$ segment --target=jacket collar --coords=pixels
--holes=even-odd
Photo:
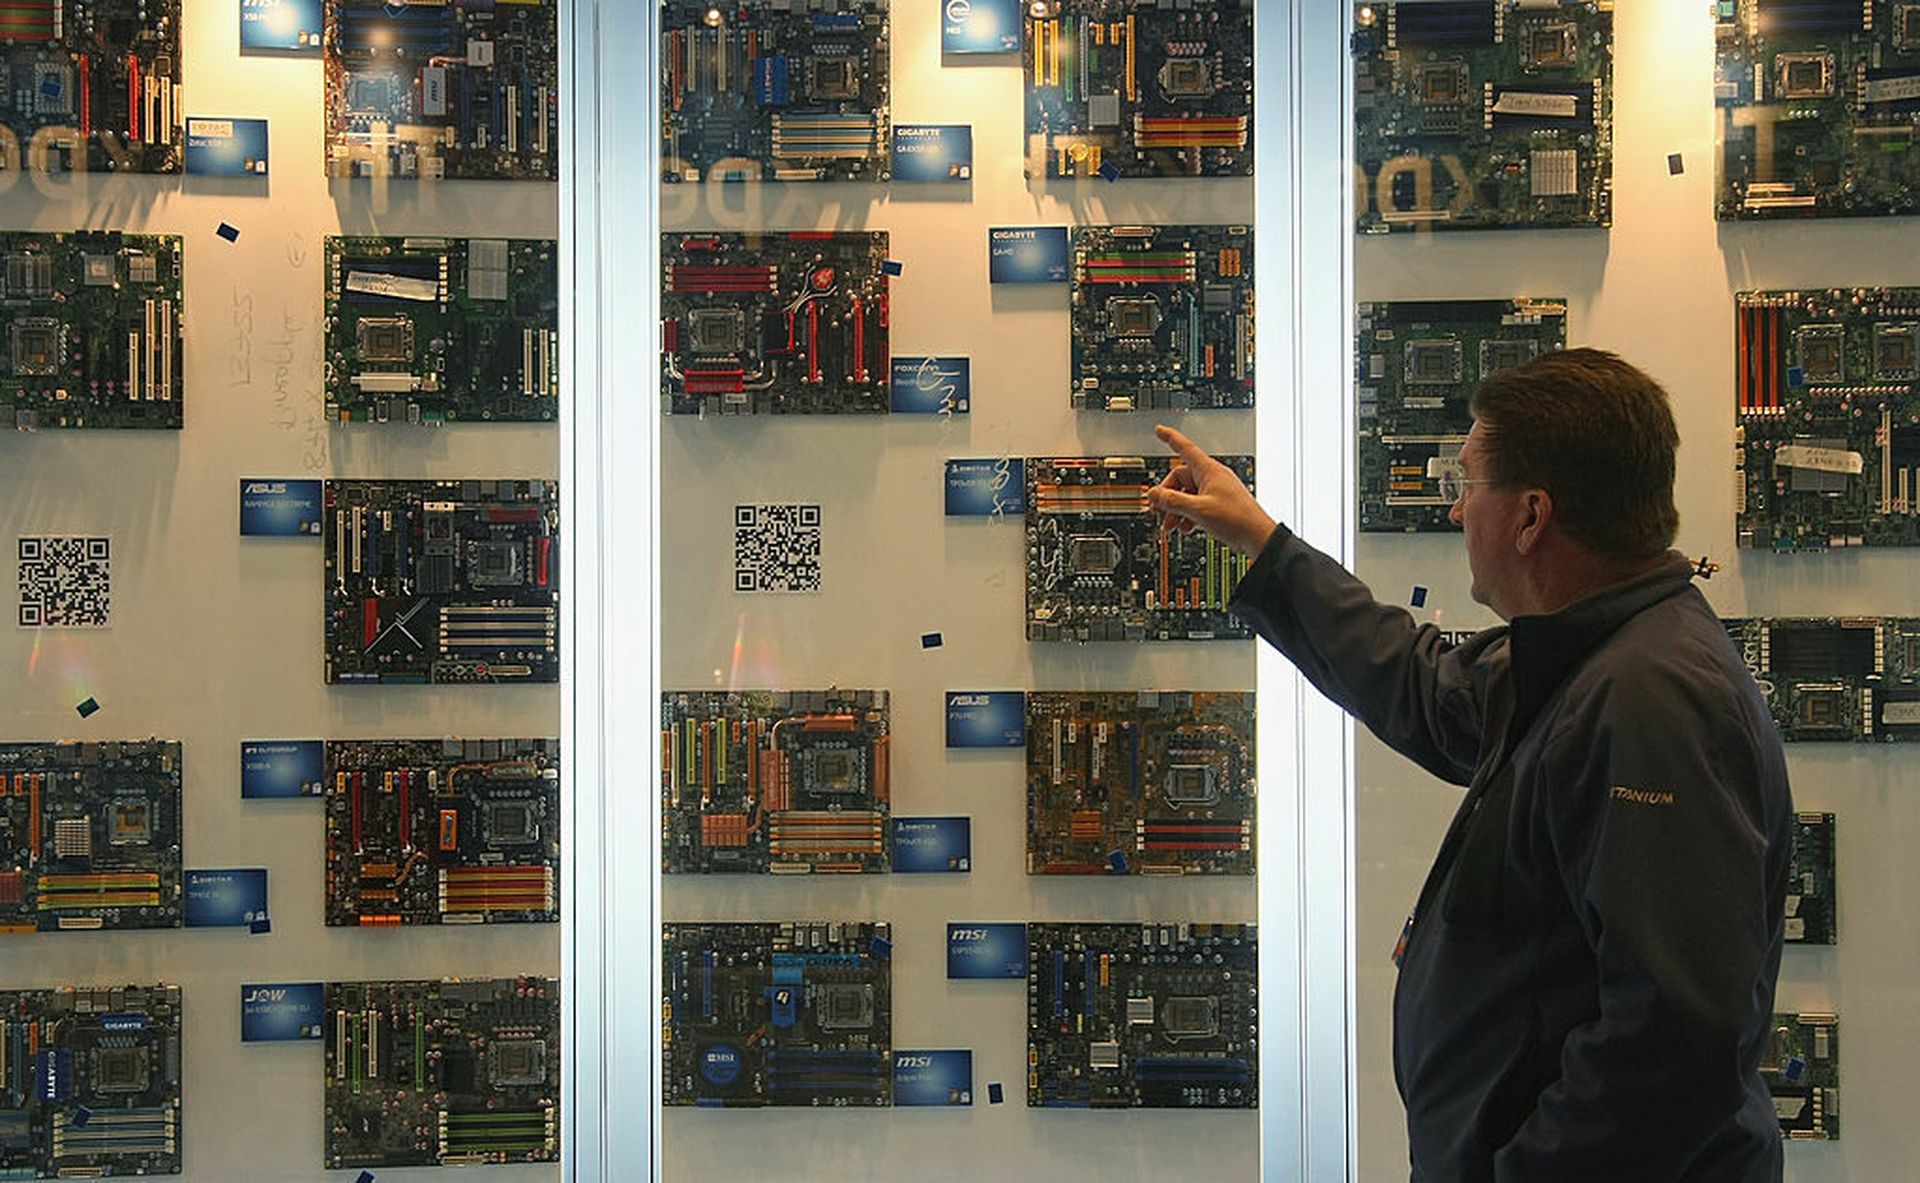
[[[1514,617],[1509,626],[1509,653],[1516,698],[1510,735],[1516,738],[1524,732],[1558,686],[1619,627],[1640,612],[1689,588],[1695,566],[1677,551],[1669,551],[1666,560],[1651,571],[1606,588],[1551,614]]]

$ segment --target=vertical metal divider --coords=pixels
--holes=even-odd
[[[655,334],[632,328],[658,324],[658,5],[630,0],[561,0],[561,321],[567,364],[562,383],[563,757],[563,1177],[573,1182],[659,1178],[658,870],[659,861],[658,750],[649,740],[658,702],[659,572],[658,365],[650,350]]]
[[[1350,5],[1313,0],[1262,0],[1256,11],[1256,128],[1256,202],[1263,232],[1256,239],[1256,273],[1286,278],[1262,291],[1255,346],[1266,374],[1283,376],[1257,400],[1256,443],[1264,501],[1299,536],[1350,565],[1354,556],[1353,299]],[[1339,1180],[1351,1178],[1356,1162],[1353,951],[1353,729],[1345,715],[1313,690],[1284,658],[1263,643],[1256,656],[1262,813],[1258,871],[1261,977],[1261,1160],[1264,1179]]]

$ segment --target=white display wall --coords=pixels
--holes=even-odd
[[[1912,615],[1920,612],[1915,554],[1898,550],[1788,557],[1734,549],[1734,293],[1741,290],[1920,284],[1913,219],[1865,219],[1723,225],[1714,220],[1713,24],[1708,4],[1624,3],[1616,6],[1614,226],[1606,232],[1543,231],[1418,235],[1363,239],[1356,246],[1356,282],[1362,300],[1566,296],[1569,344],[1610,348],[1651,372],[1672,394],[1682,439],[1677,494],[1680,550],[1724,564],[1701,589],[1720,615]],[[1903,745],[1796,744],[1787,748],[1796,807],[1833,812],[1837,821],[1839,943],[1832,947],[1790,946],[1785,950],[1776,1009],[1838,1012],[1841,1021],[1840,1141],[1787,1143],[1788,1180],[1887,1180],[1912,1177],[1920,1131],[1905,1110],[1910,1049],[1920,1045],[1920,1013],[1911,1005],[1920,976],[1920,950],[1910,919],[1920,895],[1910,853],[1920,844],[1920,754]],[[1356,952],[1359,1179],[1405,1178],[1407,1148],[1391,1068],[1391,949],[1460,796],[1363,734],[1359,743]],[[1469,596],[1465,554],[1457,535],[1361,535],[1358,569],[1382,600],[1405,604],[1415,583],[1431,589],[1421,616],[1450,629],[1495,623]],[[1681,154],[1683,173],[1668,172],[1672,153]]]
[[[51,431],[0,434],[0,536],[10,558],[17,535],[102,534],[112,537],[112,625],[104,631],[14,629],[0,632],[5,741],[172,739],[183,741],[185,858],[187,868],[267,867],[273,931],[251,936],[245,928],[26,935],[0,941],[0,988],[176,982],[183,988],[183,1179],[198,1182],[353,1179],[358,1171],[323,1171],[321,1043],[240,1043],[241,983],[559,973],[558,924],[363,930],[323,927],[323,802],[240,799],[240,744],[244,739],[558,736],[558,687],[433,686],[329,687],[322,683],[322,546],[319,539],[239,537],[239,484],[242,477],[554,478],[559,464],[557,426],[328,427],[321,417],[322,237],[334,233],[556,238],[559,194],[555,184],[327,182],[322,162],[322,76],[318,58],[239,57],[235,0],[184,0],[182,109],[186,115],[268,118],[271,130],[270,176],[263,180],[0,173],[0,229],[108,229],[183,236],[184,431]],[[558,1165],[487,1167],[484,1177],[504,1183],[559,1178]],[[382,1182],[441,1178],[440,1169],[380,1169]],[[73,708],[91,695],[103,709],[84,721]],[[223,221],[241,231],[231,245],[214,233]]]

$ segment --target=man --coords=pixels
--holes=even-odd
[[[1414,1180],[1534,1183],[1779,1180],[1781,1132],[1762,1076],[1782,941],[1791,804],[1782,750],[1764,701],[1672,543],[1678,521],[1672,498],[1677,433],[1664,390],[1612,353],[1583,349],[1551,354],[1488,378],[1474,395],[1475,422],[1446,483],[1465,539],[1475,598],[1508,622],[1453,647],[1267,517],[1233,473],[1172,428],[1157,429],[1182,460],[1148,501],[1175,529],[1203,528],[1254,561],[1231,606],[1317,686],[1397,750],[1447,782],[1469,786],[1396,949],[1395,1070],[1407,1117]]]

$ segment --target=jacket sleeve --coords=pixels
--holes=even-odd
[[[1548,743],[1540,808],[1570,903],[1596,955],[1599,1015],[1571,1032],[1560,1050],[1560,1079],[1543,1091],[1514,1139],[1495,1156],[1495,1179],[1503,1183],[1673,1179],[1728,1127],[1748,1100],[1741,1056],[1758,989],[1770,985],[1779,921],[1771,896],[1766,799],[1785,796],[1785,768],[1770,734],[1759,736],[1710,687],[1671,685],[1654,676],[1607,688],[1563,716],[1570,725]]]
[[[1396,750],[1449,783],[1469,784],[1479,756],[1485,723],[1485,688],[1490,678],[1483,664],[1491,648],[1504,649],[1504,629],[1487,630],[1462,646],[1448,646],[1435,626],[1418,626],[1407,611],[1377,602],[1366,585],[1341,566],[1279,525],[1236,589],[1229,609],[1288,657],[1311,683]]]

